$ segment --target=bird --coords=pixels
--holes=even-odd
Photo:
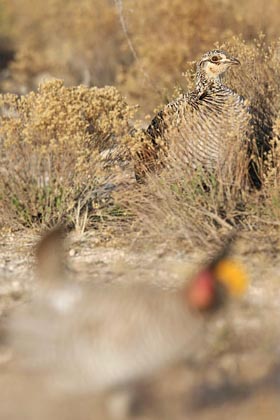
[[[69,395],[78,395],[90,392],[95,396],[118,389],[130,388],[142,381],[148,380],[163,369],[195,353],[202,345],[206,323],[211,321],[211,316],[223,308],[231,295],[242,293],[247,280],[243,268],[238,268],[228,257],[230,245],[228,240],[223,246],[221,252],[197,270],[181,289],[171,292],[149,284],[137,284],[132,282],[128,285],[111,284],[97,286],[67,278],[61,274],[61,252],[57,250],[64,242],[61,230],[56,229],[44,236],[37,248],[37,266],[38,288],[31,299],[11,315],[6,324],[7,340],[13,350],[15,359],[20,367],[26,371],[41,374],[48,388]]]
[[[136,164],[136,179],[141,180],[144,171],[152,172],[162,166],[157,162],[162,156],[166,158],[172,153],[183,160],[188,166],[195,169],[202,168],[208,170],[217,170],[217,166],[222,170],[227,164],[230,153],[240,148],[246,150],[246,144],[241,141],[248,129],[249,117],[248,107],[244,98],[222,83],[222,77],[230,67],[240,65],[240,61],[223,50],[216,49],[205,53],[196,64],[196,74],[195,89],[191,92],[184,92],[176,99],[169,103],[154,117],[146,130],[143,140],[143,146],[138,155],[139,159],[138,166]]]

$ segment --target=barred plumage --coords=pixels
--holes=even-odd
[[[175,154],[184,160],[192,168],[202,167],[208,169],[224,168],[228,155],[233,148],[237,149],[243,146],[240,141],[248,129],[249,115],[248,109],[245,104],[243,98],[222,83],[221,76],[230,66],[240,64],[239,60],[220,50],[214,50],[205,54],[197,64],[196,81],[196,89],[190,93],[184,93],[174,101],[170,102],[165,108],[156,115],[146,131],[146,144],[150,145],[152,159],[158,160],[160,151],[165,148],[165,154]],[[181,137],[183,141],[178,141]]]

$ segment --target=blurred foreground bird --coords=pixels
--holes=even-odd
[[[139,154],[139,161],[135,168],[136,178],[140,181],[146,171],[153,171],[160,167],[160,153],[163,149],[164,154],[168,156],[172,153],[185,162],[191,168],[203,168],[209,170],[222,170],[228,161],[230,154],[242,148],[246,151],[248,146],[241,143],[248,128],[249,116],[248,109],[245,105],[243,98],[222,83],[222,77],[229,68],[240,64],[239,60],[222,50],[213,50],[204,54],[196,64],[196,83],[195,90],[189,93],[184,93],[176,99],[165,106],[163,110],[158,113],[147,128],[142,150]]]
[[[132,386],[140,382],[151,378],[156,372],[197,352],[203,338],[205,322],[210,322],[210,314],[216,312],[225,305],[229,295],[242,292],[245,284],[245,274],[233,262],[227,259],[229,244],[225,245],[218,256],[200,270],[177,292],[164,291],[157,287],[145,284],[94,286],[68,280],[62,275],[61,247],[63,243],[62,231],[54,230],[45,236],[38,246],[37,251],[39,286],[31,301],[21,307],[10,319],[7,326],[10,344],[15,351],[15,358],[23,368],[42,374],[50,388],[66,393],[100,393]]]

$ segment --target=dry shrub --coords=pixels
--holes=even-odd
[[[273,125],[279,109],[280,99],[280,75],[278,43],[268,43],[266,37],[261,34],[253,43],[249,44],[239,38],[234,38],[223,46],[238,57],[242,63],[241,68],[233,73],[229,71],[226,75],[226,82],[237,92],[246,98],[250,106],[254,136],[257,142],[259,153],[262,159],[269,148],[270,141],[273,136]]]
[[[157,167],[157,173],[146,172],[144,184],[140,185],[137,190],[129,191],[117,199],[119,203],[135,215],[137,228],[142,234],[145,239],[149,238],[152,242],[165,242],[173,244],[182,241],[192,247],[199,244],[210,244],[209,239],[217,239],[221,234],[227,234],[234,227],[241,227],[245,222],[246,218],[244,214],[245,204],[249,196],[248,168],[249,162],[248,147],[242,148],[241,139],[227,137],[232,146],[227,149],[226,163],[216,166],[215,170],[205,169],[201,166],[192,167],[189,161],[184,160],[184,155],[186,151],[186,138],[179,132],[173,131],[173,143],[177,142],[176,147],[158,151],[157,158],[161,160],[162,166]]]
[[[271,147],[266,156],[266,159],[264,163],[264,178],[263,183],[262,196],[263,200],[260,204],[262,209],[262,213],[266,214],[267,222],[271,221],[275,223],[279,222],[280,218],[280,120],[279,115],[275,121],[274,128],[274,135],[270,143]]]
[[[114,211],[110,200],[111,178],[120,174],[128,159],[125,144],[129,136],[130,127],[128,121],[133,113],[116,89],[112,87],[90,89],[82,86],[71,88],[64,87],[63,82],[56,80],[40,86],[39,90],[20,97],[11,94],[1,95],[2,114],[0,126],[1,144],[1,157],[0,196],[4,222],[26,226],[37,224],[53,225],[59,222],[73,223],[84,210],[91,208],[93,220],[99,219],[101,206],[107,214]]]
[[[242,66],[227,71],[224,78],[224,83],[229,86],[244,98],[249,110],[250,124],[247,124],[246,135],[241,144],[250,145],[251,149],[250,175],[253,177],[253,182],[259,186],[261,185],[266,169],[263,164],[270,147],[273,136],[273,125],[278,114],[280,99],[280,86],[279,43],[267,43],[266,39],[261,33],[255,41],[249,44],[239,37],[235,38],[224,44],[216,44],[216,47],[224,49],[229,52],[234,56],[240,59]],[[193,115],[188,115],[183,133],[181,129],[181,136],[185,142],[190,145],[189,149],[195,149],[197,140],[203,135],[203,127],[201,127],[201,121],[194,119]],[[228,137],[229,131],[236,126],[236,120],[231,123],[227,119],[226,123],[222,121],[219,134],[221,138]],[[186,84],[190,90],[194,90],[194,67],[185,73]],[[173,133],[170,133],[166,142],[173,151],[182,141],[175,134],[175,141],[173,141]],[[227,153],[230,143],[234,142],[234,137],[240,134],[233,132],[232,134],[233,140],[220,143],[226,145],[226,149],[223,153]],[[228,162],[226,161],[225,167],[228,167]],[[158,145],[162,150],[162,144]],[[162,138],[158,141],[162,142]],[[205,130],[207,133],[207,126]]]
[[[154,2],[153,0],[143,0],[136,5],[133,0],[125,0],[124,5],[124,11],[131,39],[138,54],[138,61],[134,60],[129,66],[124,68],[121,80],[125,92],[143,106],[145,110],[150,112],[157,106],[159,101],[164,103],[171,96],[174,84],[187,86],[181,75],[188,67],[188,62],[198,59],[205,52],[213,48],[214,44],[229,41],[235,36],[242,34],[243,39],[250,43],[257,37],[260,31],[265,32],[269,40],[276,40],[279,36],[279,27],[278,18],[280,11],[280,3],[276,0],[250,0],[245,2],[241,0],[233,2],[229,0],[205,0],[193,1],[179,0]]]
[[[135,216],[134,231],[138,231],[138,240],[142,239],[143,243],[161,243],[172,249],[181,249],[182,244],[192,249],[198,246],[203,246],[205,250],[209,250],[226,235],[234,229],[245,235],[252,233],[257,234],[260,241],[268,238],[272,241],[279,240],[280,226],[279,220],[280,212],[280,201],[279,190],[280,184],[279,173],[276,179],[276,150],[274,150],[273,162],[267,174],[261,191],[253,191],[249,188],[244,186],[244,179],[231,177],[237,171],[231,156],[229,159],[228,180],[218,172],[208,173],[201,169],[191,174],[186,167],[176,160],[176,165],[166,168],[159,174],[147,174],[145,184],[139,185],[138,190],[130,191],[117,197],[119,204],[129,210]],[[277,148],[278,170],[279,172],[279,144]],[[241,157],[241,163],[244,157],[242,152]],[[244,167],[240,167],[241,171],[244,171]]]
[[[48,75],[64,79],[69,84],[83,83],[89,85],[103,86],[114,82],[120,63],[126,60],[126,53],[122,54],[122,46],[123,36],[116,13],[116,9],[110,0],[82,0],[78,3],[74,0],[52,0],[47,2],[42,0],[2,0],[3,5],[10,18],[11,23],[10,36],[14,43],[16,51],[16,60],[10,67],[11,79],[5,86],[8,90],[12,88],[22,92],[37,87],[39,81]]]
[[[276,40],[279,36],[279,22],[280,4],[278,0],[237,0],[233,2],[229,0],[165,0],[158,1],[144,0],[137,2],[130,0],[82,0],[78,3],[74,0],[53,0],[46,2],[42,0],[1,0],[2,8],[9,23],[9,37],[16,50],[16,59],[10,67],[10,78],[2,84],[2,88],[19,92],[33,89],[44,76],[48,75],[63,78],[66,83],[75,84],[83,82],[89,85],[117,84],[131,101],[139,103],[142,107],[142,115],[153,111],[156,106],[168,100],[172,93],[174,85],[186,86],[186,82],[180,74],[186,70],[189,62],[197,59],[206,51],[213,48],[215,42],[225,42],[240,34],[248,42],[252,42],[257,36],[260,30],[267,34],[268,40]],[[128,36],[136,54],[132,53],[120,22],[120,18],[127,24]],[[122,5],[122,17],[118,15],[117,3]]]
[[[225,83],[249,100],[250,122],[244,136],[240,138],[240,132],[233,133],[233,138],[224,136],[225,151],[223,165],[212,172],[200,169],[192,170],[190,162],[183,161],[184,152],[191,141],[191,132],[197,121],[190,121],[190,130],[168,133],[168,147],[163,141],[156,153],[159,158],[163,160],[165,168],[157,174],[147,174],[145,185],[140,186],[137,194],[133,198],[130,194],[120,199],[135,215],[144,236],[149,236],[158,241],[167,240],[174,244],[178,240],[184,239],[192,246],[203,243],[208,246],[222,233],[226,233],[234,227],[244,232],[257,231],[264,236],[279,237],[280,192],[280,161],[279,132],[280,78],[278,60],[277,45],[268,45],[261,35],[255,42],[249,45],[235,38],[229,43],[222,46],[240,59],[243,66],[233,72],[229,71]],[[257,175],[259,180],[258,191],[246,182],[249,168],[254,164],[253,176]],[[232,126],[229,121],[223,122],[225,131]],[[192,71],[186,74],[189,83],[193,76]],[[241,147],[232,148],[234,144]]]

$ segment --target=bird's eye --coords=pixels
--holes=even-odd
[[[217,56],[213,56],[211,59],[212,62],[216,62],[219,61],[219,57]]]

